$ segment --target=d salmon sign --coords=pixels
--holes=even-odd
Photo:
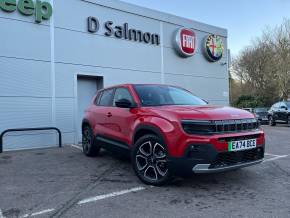
[[[204,52],[206,57],[209,61],[214,62],[218,61],[222,58],[224,50],[224,47],[222,39],[220,36],[212,34],[210,34],[205,38],[205,42],[204,44],[205,48],[205,52]]]
[[[185,28],[182,28],[178,29],[175,35],[175,46],[177,51],[181,56],[185,57],[189,57],[194,55],[196,48],[196,36],[194,32],[190,29]]]

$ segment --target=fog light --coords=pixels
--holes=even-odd
[[[199,145],[190,145],[190,149],[188,149],[192,152],[198,152],[199,150]]]

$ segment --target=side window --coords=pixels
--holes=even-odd
[[[99,98],[101,99],[99,100],[97,105],[102,106],[112,106],[112,100],[114,89],[111,89],[107,90],[102,91],[102,93],[101,93]]]
[[[133,103],[133,99],[129,91],[127,90],[129,89],[123,88],[117,88],[115,92],[113,103],[113,106],[115,106],[115,102],[121,99],[126,99]]]

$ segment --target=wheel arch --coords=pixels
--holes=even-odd
[[[87,125],[91,127],[90,123],[88,119],[83,119],[82,122],[82,127],[81,125],[83,131],[83,128]]]
[[[144,124],[139,124],[141,125],[137,126],[134,132],[132,140],[132,146],[134,146],[134,145],[138,139],[145,135],[146,135],[150,134],[155,135],[161,138],[161,140],[165,142],[164,134],[162,132],[159,128],[152,125]]]

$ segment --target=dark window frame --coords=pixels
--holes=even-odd
[[[103,91],[100,91],[96,96],[94,100],[94,105],[97,106],[98,106],[99,101],[102,95]]]

